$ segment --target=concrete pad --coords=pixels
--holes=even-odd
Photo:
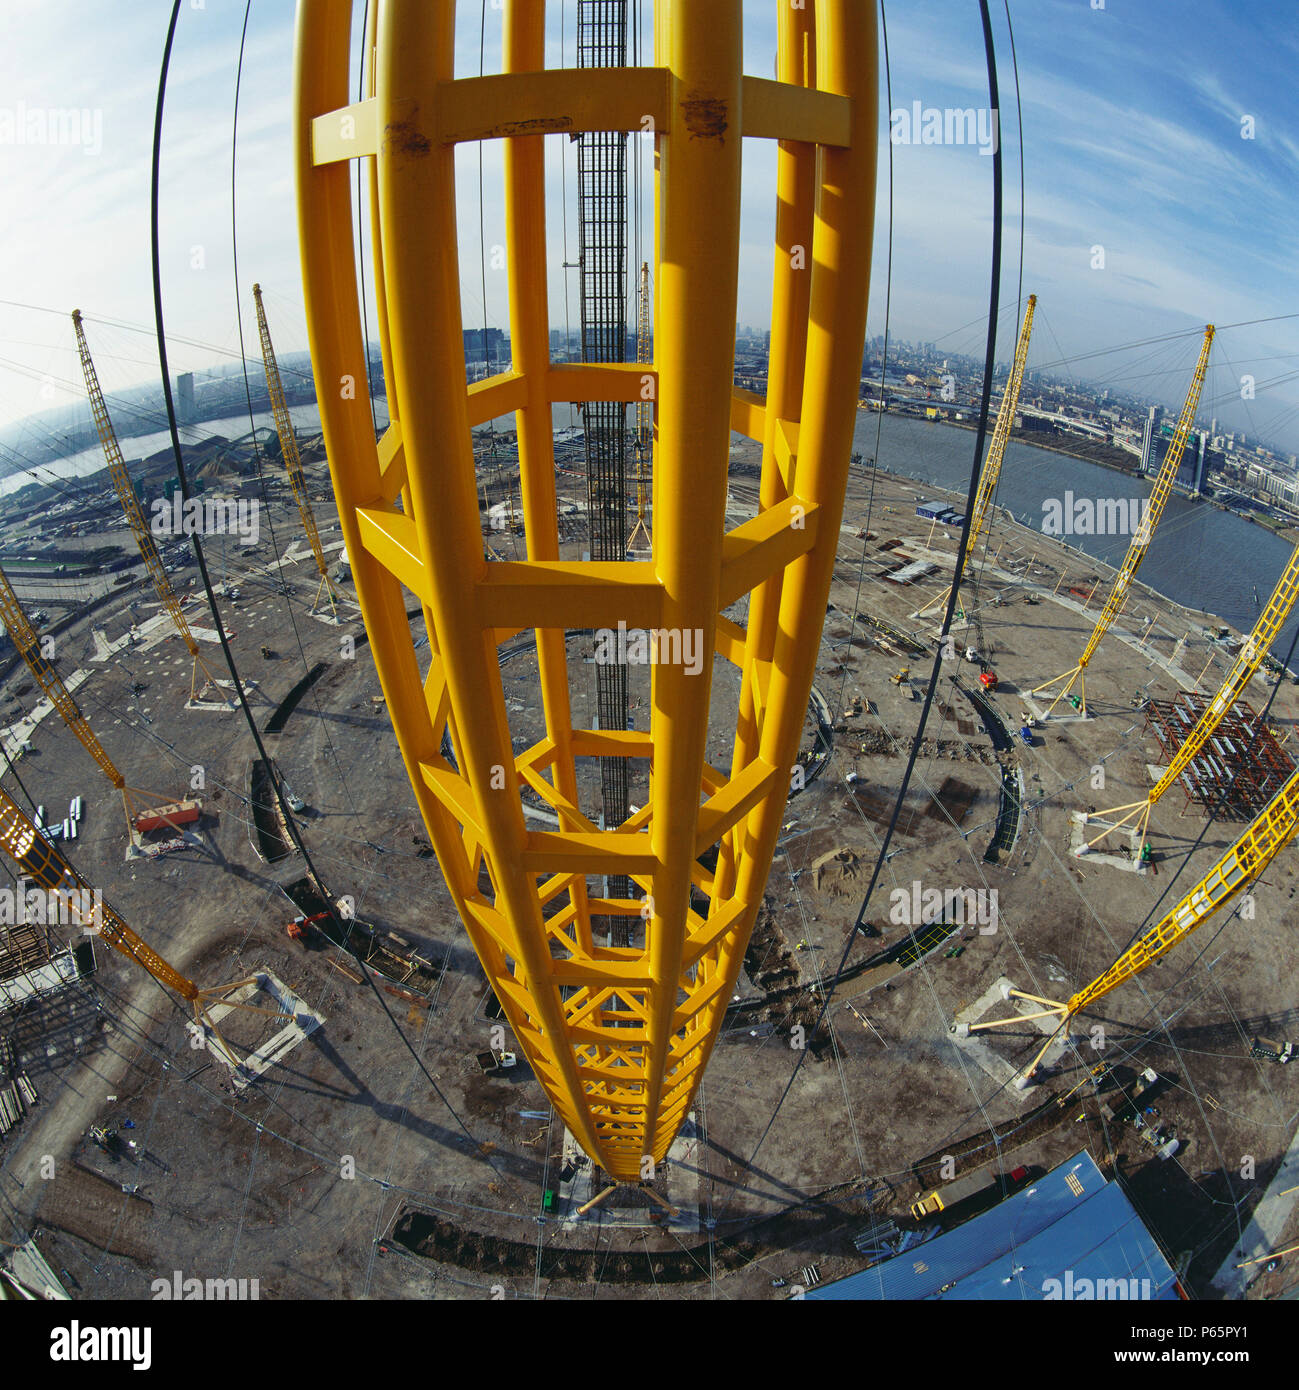
[[[1068,713],[1047,713],[1045,704],[1039,703],[1030,693],[1020,692],[1019,697],[1024,705],[1037,720],[1044,725],[1048,723],[1057,725],[1072,723],[1092,723],[1092,715],[1074,712],[1072,706],[1065,703],[1063,707]]]
[[[187,1027],[192,1038],[203,1036],[205,1045],[212,1054],[232,1069],[235,1087],[241,1090],[250,1085],[325,1022],[325,1016],[313,1010],[271,972],[259,972],[255,982],[243,985],[208,1010],[209,1017],[217,1025],[240,1004],[249,1002],[258,992],[266,993],[272,1006],[293,1019],[242,1061],[221,1045],[220,1041],[192,1022]]]
[[[1148,867],[1139,859],[1140,842],[1134,830],[1125,827],[1118,831],[1118,837],[1127,837],[1130,848],[1128,855],[1108,853],[1097,849],[1087,849],[1088,838],[1095,838],[1096,831],[1113,823],[1100,818],[1091,818],[1084,812],[1073,812],[1070,816],[1070,835],[1069,852],[1074,858],[1084,860],[1089,864],[1102,865],[1144,875]]]
[[[1021,1106],[1028,1099],[1029,1091],[1016,1089],[1013,1084],[1019,1072],[1012,1064],[991,1049],[979,1033],[963,1037],[953,1031],[948,1033],[951,1043],[984,1070],[994,1081],[1006,1087],[1005,1095],[1016,1100]],[[977,999],[954,1015],[954,1024],[968,1025],[983,1021],[988,1012],[1006,1003],[1002,990],[1012,988],[1009,978],[1003,976],[998,979]]]

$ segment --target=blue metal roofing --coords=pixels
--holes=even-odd
[[[1027,1188],[941,1236],[850,1277],[806,1291],[806,1299],[845,1300],[916,1300],[920,1299],[1021,1300],[1054,1298],[1159,1299],[1176,1298],[1174,1273],[1118,1183],[1107,1182],[1088,1153],[1083,1150]]]

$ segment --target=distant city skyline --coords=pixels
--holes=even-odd
[[[1299,122],[1288,74],[1299,51],[1299,38],[1261,12],[1204,0],[1188,12],[1163,4],[1093,8],[1089,0],[1011,3],[1024,119],[1024,293],[1040,295],[1029,367],[1176,406],[1184,394],[1204,321],[1222,324],[1204,394],[1204,412],[1288,452],[1299,449],[1299,312],[1288,255],[1299,210]],[[9,16],[0,140],[8,197],[6,242],[11,278],[0,305],[0,430],[38,412],[84,400],[68,314],[80,306],[107,392],[156,380],[148,231],[149,159],[158,68],[170,5],[154,0],[110,12],[86,0],[55,5],[27,5]],[[881,91],[879,198],[869,335],[884,331],[889,237],[889,155],[893,159],[891,337],[982,357],[989,269],[992,166],[983,47],[977,7],[952,0],[923,0],[887,10],[892,101]],[[242,3],[210,0],[182,11],[168,92],[162,162],[163,286],[174,374],[238,360],[231,232],[231,134]],[[239,106],[236,194],[243,348],[258,361],[250,285],[262,281],[277,347],[287,354],[307,347],[298,268],[290,127],[292,16],[288,7],[252,7]],[[458,199],[465,326],[507,327],[504,273],[491,267],[490,248],[504,242],[500,142],[483,147],[482,247],[487,264],[484,303],[477,151],[460,154]],[[737,322],[765,330],[774,214],[774,150],[767,141],[747,141]],[[1020,293],[1020,163],[1014,75],[1004,9],[994,4],[1005,173],[1005,231],[997,359],[1009,360]],[[577,331],[576,277],[561,264],[576,258],[574,153],[564,137],[548,139],[551,322]],[[478,7],[460,6],[458,72],[498,69],[502,12],[489,7],[481,56]],[[632,202],[640,210],[629,240],[629,292],[636,258],[650,255],[651,173],[648,142],[633,135]],[[746,70],[770,76],[774,52],[774,4],[745,2]],[[547,62],[574,62],[573,5],[564,35],[552,4]]]

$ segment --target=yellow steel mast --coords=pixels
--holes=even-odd
[[[202,657],[158,552],[153,536],[144,519],[115,434],[86,339],[80,311],[75,309],[72,315],[82,369],[96,427],[114,488],[156,591],[192,658],[190,700],[217,687],[217,682]],[[197,673],[201,670],[206,679],[201,690],[197,685]]]
[[[653,67],[545,70],[545,4],[512,2],[505,11],[503,73],[456,79],[454,5],[450,0],[391,0],[372,6],[365,46],[369,96],[355,103],[348,92],[352,4],[328,1],[298,7],[295,110],[300,241],[312,357],[322,381],[359,371],[365,353],[354,264],[350,159],[369,158],[377,301],[392,424],[377,445],[366,414],[333,391],[321,393],[322,421],[339,512],[372,650],[409,777],[458,909],[523,1052],[574,1138],[614,1182],[651,1178],[690,1108],[734,985],[765,886],[795,764],[832,576],[857,410],[873,230],[877,132],[876,11],[866,0],[779,6],[776,80],[744,76],[740,0],[657,0]],[[648,128],[657,142],[654,362],[554,364],[549,357],[544,135]],[[551,415],[554,402],[638,401],[644,374],[653,374],[657,417],[651,562],[560,560]],[[458,143],[504,139],[511,369],[467,386],[457,248],[455,154]],[[743,136],[779,140],[771,383],[766,400],[733,387]],[[620,623],[657,634],[648,732],[573,727],[565,630],[616,629]],[[517,417],[527,560],[491,563],[482,552],[470,428],[511,410]],[[649,761],[650,797],[623,825],[600,829],[579,806],[575,759],[609,755]],[[528,628],[536,633],[545,736],[516,755],[497,653],[498,644]],[[743,706],[730,776],[706,762],[714,650],[741,669]],[[726,489],[731,429],[763,443],[759,513],[727,532]],[[644,919],[644,945],[608,948],[593,940],[593,913]],[[558,830],[531,830],[523,816],[521,790],[541,796],[559,816]],[[426,672],[406,616],[407,590],[423,602],[431,654]],[[589,878],[628,876],[646,897],[593,898]],[[748,630],[721,615],[749,593]],[[703,642],[699,665],[682,660],[685,641]],[[716,873],[699,861],[716,844]],[[439,751],[449,732],[456,762]]]
[[[1126,982],[1187,937],[1260,876],[1278,853],[1293,839],[1299,826],[1299,773],[1298,769],[1251,825],[1193,889],[1154,926],[1146,932],[1100,976],[1064,1003],[1015,990],[1004,991],[1007,998],[1018,998],[1044,1006],[1041,1011],[1002,1020],[958,1026],[960,1035],[1056,1016],[1060,1023],[1022,1075],[1025,1080],[1031,1079],[1050,1045],[1074,1016]]]
[[[1120,812],[1124,813],[1119,820],[1107,825],[1101,835],[1090,841],[1082,852],[1092,848],[1109,834],[1130,822],[1135,822],[1134,833],[1144,838],[1153,806],[1178,780],[1246,689],[1269,651],[1276,636],[1287,620],[1299,595],[1299,548],[1297,544],[1270,598],[1217,693],[1203,712],[1162,775],[1143,800],[1089,815],[1089,821],[1103,821]]]
[[[254,284],[253,288],[266,381],[282,455],[303,526],[320,576],[320,580],[312,608],[319,606],[322,592],[328,600],[331,612],[336,615],[335,603],[338,596],[331,580],[307,492],[295,433],[288,410],[264,308],[259,284]]]
[[[1213,325],[1207,325],[1193,377],[1176,429],[1150,497],[1146,513],[1136,532],[1084,651],[1076,666],[1032,691],[1034,695],[1046,693],[1057,685],[1061,686],[1047,710],[1048,715],[1076,684],[1080,684],[1080,712],[1086,716],[1085,672],[1091,658],[1126,602],[1130,586],[1146,554],[1172,488],[1194,421],[1207,368],[1210,349],[1215,332]]]
[[[253,977],[210,988],[200,988],[151,948],[53,848],[7,793],[0,787],[0,849],[14,861],[19,871],[19,881],[26,879],[56,896],[76,925],[106,941],[112,948],[135,962],[161,984],[179,994],[191,1006],[195,1027],[212,1034],[229,1065],[240,1066],[238,1056],[226,1045],[208,1012],[210,1003],[219,1002],[285,1019],[289,1015],[224,998],[229,992],[257,980]]]
[[[147,797],[156,802],[163,799],[156,794],[128,786],[123,776],[111,760],[56,669],[43,654],[39,637],[31,625],[6,575],[0,568],[0,618],[39,688],[69,729],[91,756],[121,795],[130,838],[134,841],[134,814],[132,808],[132,797]]]
[[[1010,373],[995,423],[992,441],[983,466],[967,537],[964,559],[965,566],[969,567],[981,536],[986,539],[991,525],[991,502],[995,493],[1005,453],[1012,430],[1023,380],[1036,303],[1036,295],[1029,295]],[[945,602],[950,592],[950,587],[920,610],[922,614]]]
[[[648,559],[652,554],[652,537],[646,518],[646,470],[652,459],[654,406],[650,392],[653,376],[647,372],[642,375],[642,389],[636,403],[636,425],[635,444],[637,499],[637,519],[627,543],[627,558]],[[652,362],[651,347],[651,304],[648,262],[642,262],[638,304],[637,361],[641,367],[650,367]]]

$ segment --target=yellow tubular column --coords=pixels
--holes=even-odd
[[[812,276],[802,415],[793,494],[822,507],[815,546],[786,569],[767,701],[761,730],[761,758],[780,772],[778,790],[758,803],[740,829],[741,858],[734,895],[744,903],[744,916],[717,949],[713,966],[726,981],[710,1002],[700,1030],[703,1038],[695,1085],[715,1041],[721,1017],[732,992],[770,868],[788,791],[788,770],[795,761],[819,650],[819,641],[833,570],[856,420],[870,278],[870,240],[874,223],[877,128],[876,18],[873,0],[816,0],[817,87],[852,97],[850,147],[822,147],[815,231],[809,257]]]
[[[525,378],[528,403],[517,413],[522,505],[529,560],[559,560],[552,410],[548,389],[549,357],[549,323],[545,224],[544,135],[513,137],[505,141],[505,166],[511,342],[514,370]],[[571,738],[572,721],[564,631],[562,627],[537,629],[538,664],[548,737],[555,743],[554,781],[562,795],[576,806],[578,799]],[[544,68],[545,0],[529,5],[512,4],[505,19],[505,67],[513,73]],[[577,875],[570,891],[577,908],[575,919],[579,945],[589,954],[592,944],[585,875]]]
[[[660,365],[658,393],[658,501],[654,547],[656,575],[663,587],[662,627],[677,634],[700,633],[710,653],[716,621],[725,506],[738,273],[741,152],[741,7],[737,0],[719,0],[705,7],[679,0],[664,4],[666,35],[655,61],[671,70],[671,136],[658,142],[659,261],[657,282],[655,357]],[[672,1135],[658,1129],[657,1119],[681,971],[711,687],[712,661],[692,676],[682,662],[657,664],[652,672],[655,752],[651,842],[657,866],[648,940],[651,978],[646,1125],[659,1163]]]

